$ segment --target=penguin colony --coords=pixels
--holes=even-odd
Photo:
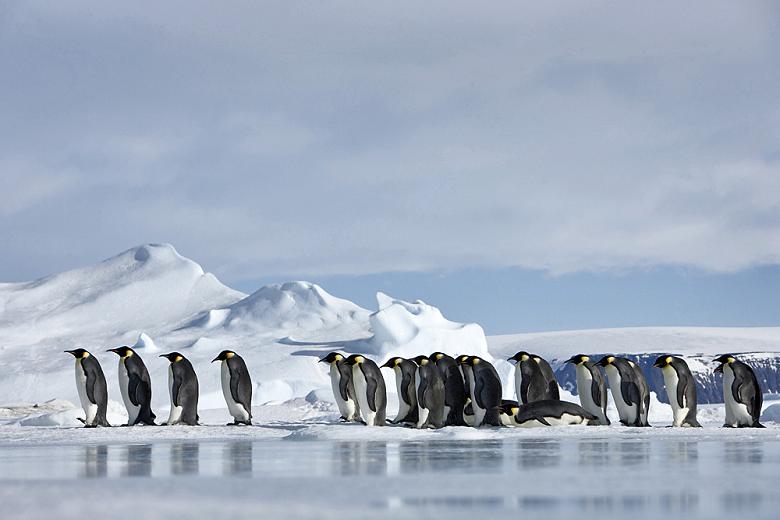
[[[607,383],[615,402],[621,425],[633,427],[648,427],[649,388],[642,370],[632,360],[609,355],[594,363],[588,355],[578,354],[565,361],[575,367],[580,405],[560,400],[557,381],[548,362],[539,356],[521,350],[508,360],[516,365],[514,385],[518,401],[502,400],[502,382],[494,366],[479,356],[462,355],[455,358],[441,352],[410,358],[392,357],[380,367],[364,355],[332,352],[318,361],[328,365],[332,388],[342,421],[363,423],[368,426],[385,426],[387,422],[423,429],[450,426],[487,426],[536,427],[578,425],[610,425],[607,415]],[[733,355],[723,355],[715,359],[719,364],[714,372],[722,374],[726,419],[724,427],[763,427],[759,422],[763,396],[753,370]],[[118,371],[120,390],[128,415],[127,427],[140,424],[155,425],[156,417],[151,408],[152,389],[148,370],[140,356],[130,347],[123,346],[107,350],[119,356]],[[683,358],[662,354],[652,365],[661,370],[667,395],[673,411],[672,427],[698,427],[695,379]],[[80,348],[64,351],[74,356],[76,385],[85,416],[84,427],[110,426],[106,418],[108,395],[105,377],[100,364],[90,352]],[[166,425],[198,425],[198,379],[193,366],[180,352],[160,355],[169,361],[168,384],[171,407]],[[223,350],[212,362],[221,362],[221,384],[228,410],[234,421],[231,425],[252,425],[252,381],[243,358],[231,350]],[[394,371],[399,404],[397,413],[393,419],[386,419],[387,395],[382,367]]]

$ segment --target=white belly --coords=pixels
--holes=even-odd
[[[623,399],[621,389],[621,378],[619,372],[614,366],[608,365],[606,369],[610,391],[621,421],[632,425],[638,417],[638,404],[627,405]]]
[[[342,397],[339,389],[340,383],[340,375],[336,363],[331,363],[329,373],[331,381],[331,385],[335,401],[342,417],[349,420],[348,413],[347,404]]]
[[[726,424],[731,426],[748,425],[753,425],[753,420],[749,413],[746,405],[738,402],[733,398],[732,387],[734,380],[734,371],[725,363],[723,370],[723,387],[726,412]]]
[[[472,369],[470,380],[470,391],[472,399],[472,406],[474,413],[474,426],[477,427],[482,426],[483,421],[486,414],[486,409],[480,407],[477,403],[475,397],[475,379],[473,370]]]
[[[394,367],[393,369],[395,373],[397,393],[399,402],[399,410],[394,422],[397,422],[406,417],[411,409],[411,406],[405,401],[406,395],[403,391],[402,386],[402,382],[403,376],[399,367]],[[415,382],[418,380],[415,377]],[[415,392],[416,394],[416,387]]]
[[[520,404],[528,404],[523,401],[522,396],[521,390],[522,386],[522,372],[520,368],[520,364],[519,362],[515,365],[515,369],[514,378],[515,386],[517,401]]]
[[[678,427],[682,426],[685,419],[689,411],[684,395],[683,398],[683,407],[680,406],[677,399],[677,389],[679,382],[679,376],[672,366],[666,366],[662,368],[662,374],[664,379],[664,383],[668,399],[672,408],[673,416],[673,426]]]
[[[124,359],[120,358],[118,366],[118,375],[120,390],[128,415],[128,424],[133,424],[137,418],[141,407],[133,404],[129,397],[129,377],[124,363]]]
[[[241,403],[234,401],[230,388],[230,371],[226,361],[223,360],[221,368],[221,379],[223,394],[228,407],[229,412],[237,421],[249,421],[249,413]]]
[[[576,379],[579,398],[582,407],[589,412],[598,416],[603,413],[599,404],[594,402],[592,392],[593,377],[590,371],[584,366],[578,365],[576,368]]]
[[[176,424],[180,421],[183,410],[183,407],[174,405],[173,394],[173,390],[172,390],[174,378],[171,366],[169,364],[169,380],[168,378],[169,393],[171,404],[169,418],[167,422],[168,425],[172,425]]]
[[[355,388],[356,396],[359,406],[361,415],[367,426],[375,426],[376,412],[372,411],[369,406],[367,396],[367,383],[360,366],[356,364],[352,366],[353,382]]]
[[[86,389],[87,378],[81,365],[81,360],[77,359],[75,363],[75,372],[76,384],[81,404],[85,414],[85,424],[90,425],[94,424],[98,409],[98,406],[89,400]]]
[[[429,409],[423,407],[421,396],[419,394],[419,389],[421,382],[421,378],[418,367],[415,379],[415,393],[417,397],[418,407],[418,419],[417,428],[422,428],[425,423],[428,419],[430,411]]]

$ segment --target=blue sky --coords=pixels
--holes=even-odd
[[[373,291],[393,285],[399,297],[429,299],[457,318],[481,321],[491,331],[650,324],[772,324],[780,260],[780,39],[775,2],[655,2],[651,5],[608,2],[501,2],[477,9],[469,2],[232,2],[226,6],[207,2],[125,3],[80,1],[68,2],[0,1],[0,70],[4,71],[0,111],[0,177],[4,195],[0,209],[1,280],[17,281],[91,263],[143,242],[169,242],[230,284],[248,291],[261,282],[302,277],[322,282],[332,293],[368,304]]]

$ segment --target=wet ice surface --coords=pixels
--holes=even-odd
[[[780,503],[777,483],[780,476],[780,429],[736,430],[711,429],[693,430],[606,428],[573,428],[541,431],[448,429],[456,433],[415,431],[393,428],[369,430],[356,425],[288,425],[277,428],[118,428],[88,431],[75,429],[8,429],[0,432],[0,493],[6,517],[65,518],[92,515],[163,517],[185,513],[191,517],[231,517],[366,518],[369,509],[372,517],[472,517],[484,514],[632,518],[684,517],[689,518],[723,518],[746,514],[746,518],[776,518]]]

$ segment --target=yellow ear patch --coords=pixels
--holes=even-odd
[[[235,356],[235,353],[233,352],[227,352],[226,355],[226,359],[229,359]]]
[[[736,361],[736,359],[732,357],[729,357],[727,361],[730,364]]]
[[[615,358],[613,356],[609,356],[607,359],[607,362],[611,364],[612,363],[614,362]]]
[[[131,357],[134,353],[133,351],[128,349],[126,352],[125,357]]]
[[[521,360],[523,361],[527,361],[529,358],[529,356],[524,354],[524,355],[521,356]]]
[[[475,358],[472,363],[474,364],[472,365],[476,365],[479,364],[481,360],[479,358]]]
[[[334,358],[336,361],[340,361],[343,360],[343,356],[340,354],[336,354],[334,357]]]
[[[589,356],[582,356],[582,362],[587,362],[591,359],[590,358]]]
[[[89,357],[90,355],[90,353],[85,351],[82,357],[82,359],[85,359]]]
[[[356,363],[361,363],[366,359],[362,356],[359,356],[355,358]]]
[[[667,365],[672,363],[672,359],[674,359],[670,356],[668,356],[665,361]]]
[[[429,360],[426,358],[424,358],[422,359],[420,364],[423,365],[423,366],[428,364]]]
[[[443,354],[440,353],[435,356],[437,360],[441,360],[443,358]]]
[[[182,360],[183,358],[183,357],[179,355],[175,358],[174,362],[178,362]]]

